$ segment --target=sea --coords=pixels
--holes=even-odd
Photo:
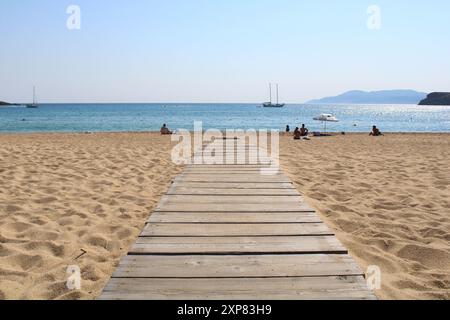
[[[323,105],[289,104],[282,108],[262,108],[260,104],[180,104],[169,103],[165,104],[137,103],[129,104],[41,104],[38,109],[28,109],[22,106],[10,107],[0,107],[0,133],[74,132],[97,132],[158,131],[165,122],[171,130],[185,129],[193,130],[195,121],[201,121],[203,129],[277,129],[283,132],[287,124],[293,129],[303,123],[312,131],[324,131],[324,124],[312,119],[322,114],[332,114],[340,120],[336,123],[328,123],[326,130],[333,132],[370,132],[372,126],[376,125],[384,132],[450,132],[450,106],[385,105]]]

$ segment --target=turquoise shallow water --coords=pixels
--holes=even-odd
[[[257,104],[44,104],[38,109],[29,109],[22,107],[10,107],[0,108],[0,132],[6,133],[21,132],[82,132],[89,131],[94,132],[147,131],[159,130],[162,123],[167,123],[171,129],[185,129],[192,130],[194,121],[203,121],[203,128],[232,129],[238,128],[247,129],[278,129],[283,130],[288,123],[292,128],[304,123],[313,131],[318,131],[322,129],[322,124],[311,119],[322,113],[331,113],[341,120],[328,126],[330,131],[361,132],[369,132],[372,125],[376,125],[386,132],[450,132],[450,106],[381,105],[289,105],[281,109],[260,108]]]

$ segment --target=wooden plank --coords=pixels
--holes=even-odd
[[[226,214],[214,212],[200,213],[169,213],[160,212],[152,214],[148,221],[150,223],[319,223],[323,221],[313,212],[273,213],[226,213]]]
[[[236,166],[238,165],[224,167],[226,166],[215,165],[217,166],[193,166],[185,168],[186,169],[182,172],[197,172],[201,171],[210,172],[222,172],[220,171],[229,172],[258,172],[262,169],[266,169],[279,170],[281,169],[276,167],[271,168],[270,166],[248,166],[250,165],[242,166]]]
[[[193,155],[198,157],[198,159],[202,159],[202,164],[226,164],[234,159],[235,160],[242,161],[242,164],[245,164],[244,160],[255,160],[264,161],[269,163],[275,160],[272,158],[254,153],[255,154],[245,153],[235,153],[231,155],[223,153],[218,153],[214,154]],[[222,162],[217,163],[218,159]]]
[[[280,169],[275,167],[271,168],[270,166],[260,167],[237,167],[233,168],[229,167],[222,167],[219,166],[215,167],[196,167],[186,168],[184,172],[203,172],[201,171],[208,172],[248,172],[253,173],[261,171],[261,169],[267,169],[278,170]]]
[[[272,168],[268,167],[264,168],[265,167],[253,168],[246,168],[242,167],[234,168],[224,168],[220,167],[216,168],[210,167],[206,167],[208,168],[187,168],[182,172],[234,172],[242,172],[257,173],[261,171],[262,169],[266,169],[279,170],[279,168]]]
[[[280,255],[208,256],[168,256],[164,257],[158,256],[127,256],[122,260],[113,276],[117,278],[123,277],[134,278],[247,278],[274,277],[351,276],[364,274],[348,255],[320,255]]]
[[[272,183],[277,182],[284,183],[288,183],[291,181],[283,175],[232,175],[234,176],[226,175],[212,175],[208,174],[204,175],[199,175],[180,175],[176,181],[183,182],[226,182],[235,183],[244,182],[251,183],[249,182],[258,183]]]
[[[284,188],[280,189],[270,189],[266,188],[254,189],[240,189],[218,188],[209,188],[177,187],[173,187],[166,195],[220,195],[224,196],[237,195],[246,196],[250,195],[267,196],[300,196],[297,190]]]
[[[129,253],[132,254],[186,254],[230,254],[234,255],[251,254],[311,254],[315,253],[344,254],[348,252],[334,236],[305,236],[301,237],[297,236],[279,236],[277,237],[139,237]]]
[[[185,167],[186,170],[193,169],[245,169],[243,170],[250,169],[256,169],[269,168],[271,167],[266,165],[246,164],[217,164],[213,165],[213,164],[209,165],[203,164],[190,164]]]
[[[277,162],[271,160],[259,159],[255,159],[239,160],[239,161],[235,158],[227,159],[217,158],[213,160],[204,159],[200,160],[202,165],[258,165],[268,167],[273,165]]]
[[[275,204],[279,203],[288,204],[299,204],[304,203],[303,197],[299,196],[289,196],[281,195],[276,197],[253,195],[231,195],[227,196],[219,195],[166,195],[161,198],[160,204],[164,205],[171,202],[172,204],[179,203],[183,203],[187,204],[192,203],[196,203],[231,204]]]
[[[209,169],[189,170],[185,170],[184,173],[186,175],[191,175],[195,174],[204,175],[208,174],[221,175],[255,175],[262,175],[263,171],[266,176],[269,172],[272,175],[279,175],[280,170],[274,169],[272,169],[268,168],[270,169],[266,169],[244,170],[231,170]]]
[[[252,177],[256,178],[260,177],[273,176],[280,176],[278,172],[276,171],[266,171],[262,172],[262,171],[251,172],[245,171],[247,172],[240,171],[242,172],[236,171],[238,172],[227,172],[224,171],[220,172],[187,172],[182,176],[185,177],[191,177],[195,175],[202,178],[207,175],[215,175],[219,177],[226,176],[245,176],[247,177],[251,175]]]
[[[316,235],[333,235],[334,233],[323,223],[318,223],[278,224],[160,224],[152,223],[146,225],[140,236],[143,237],[161,237],[166,236],[191,237],[242,236],[293,236]]]
[[[199,299],[230,300],[269,300],[330,299],[374,299],[374,297],[367,289],[366,283],[362,276],[336,277],[331,277],[250,278],[234,279],[218,279],[214,278],[204,279],[163,279],[141,278],[114,278],[109,282],[100,299],[143,299],[147,300],[158,299],[192,300]]]
[[[307,203],[286,203],[264,204],[243,204],[223,203],[219,204],[211,203],[164,203],[163,205],[159,206],[155,212],[289,212],[310,211],[314,211]]]
[[[171,187],[197,188],[218,189],[234,189],[238,190],[249,189],[290,189],[295,190],[292,183],[279,182],[271,183],[252,183],[242,182],[238,183],[228,182],[223,183],[213,182],[185,182],[175,181]]]
[[[203,153],[199,152],[194,153],[193,156],[204,157],[208,157],[221,156],[225,157],[242,156],[240,157],[249,156],[254,157],[271,158],[270,155],[266,154],[265,152],[259,153],[259,150],[255,149],[232,150],[231,151],[223,150],[219,148],[213,148],[208,150],[204,150]]]

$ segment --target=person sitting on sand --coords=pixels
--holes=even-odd
[[[294,133],[294,140],[300,140],[301,138],[301,133],[299,128],[297,127],[296,126]]]
[[[302,124],[302,128],[300,130],[300,136],[303,137],[307,137],[309,133],[309,131],[305,126],[305,124]]]
[[[166,124],[163,124],[163,126],[160,131],[162,135],[170,135],[173,133],[168,129]]]
[[[383,136],[383,135],[380,131],[376,126],[373,126],[372,130],[370,134],[370,136]]]

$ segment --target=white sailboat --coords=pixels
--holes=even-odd
[[[37,108],[39,107],[37,102],[36,95],[36,89],[34,85],[33,87],[33,100],[32,104],[29,104],[25,107],[30,108]]]
[[[280,85],[276,84],[276,104],[273,104],[272,101],[272,85],[270,82],[269,86],[270,96],[270,102],[267,102],[263,104],[263,107],[270,108],[281,108],[285,106],[285,104],[280,104],[279,101],[279,86]]]

